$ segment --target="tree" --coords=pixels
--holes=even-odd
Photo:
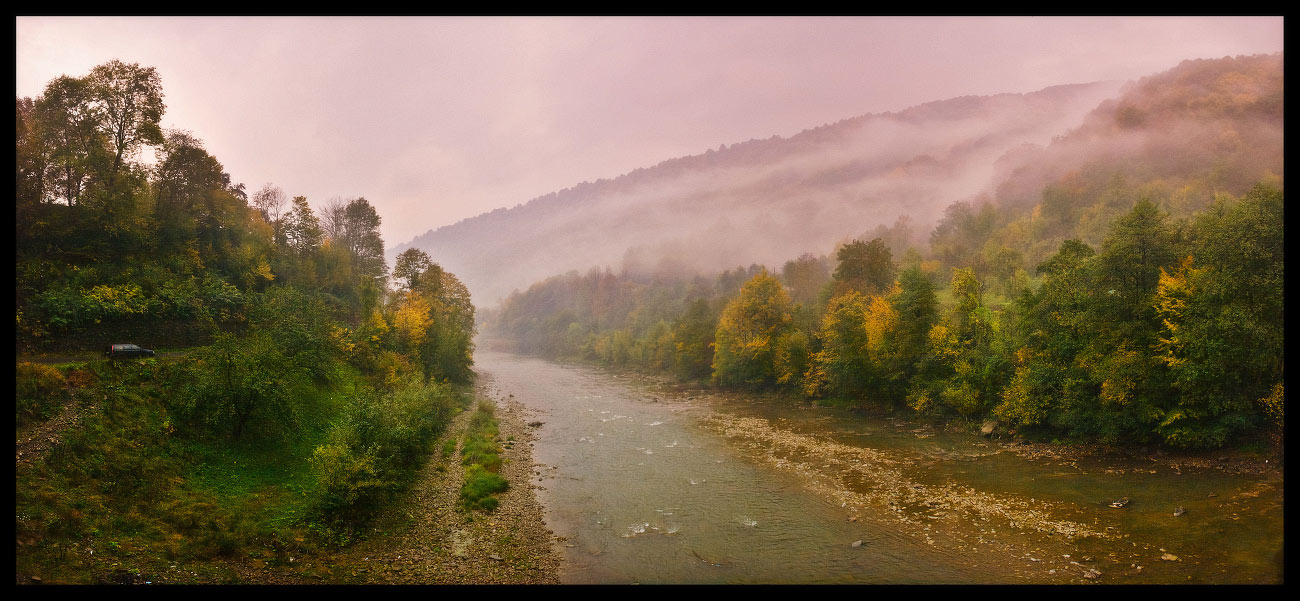
[[[1169,369],[1174,396],[1156,428],[1169,444],[1195,447],[1218,446],[1249,425],[1265,421],[1280,399],[1283,381],[1284,327],[1284,227],[1282,190],[1259,185],[1239,201],[1217,203],[1199,218],[1194,229],[1200,258],[1186,257],[1176,270],[1161,271],[1153,305],[1162,325],[1153,348],[1156,359]]]
[[[322,243],[323,235],[320,221],[315,215],[304,196],[293,197],[291,209],[284,219],[285,223],[281,232],[288,247],[300,258],[313,254],[318,251]]]
[[[433,264],[426,274],[425,279],[436,277],[441,281],[432,294],[431,311],[433,322],[430,334],[420,352],[426,379],[444,379],[460,383],[470,382],[473,377],[473,339],[475,332],[475,311],[467,287],[456,277]],[[426,290],[433,288],[426,283],[420,287]]]
[[[891,379],[907,381],[916,375],[920,361],[924,358],[928,333],[938,319],[938,306],[934,286],[929,277],[916,265],[902,271],[899,280],[899,291],[890,300],[898,316],[897,326],[891,339],[897,364],[891,369]]]
[[[403,286],[407,289],[415,289],[419,286],[420,280],[428,270],[436,266],[425,252],[416,248],[410,248],[397,255],[393,271],[393,277],[404,281]]]
[[[792,308],[790,300],[779,281],[764,270],[744,284],[736,298],[726,305],[719,319],[716,335],[713,378],[724,384],[769,385],[776,381],[774,358],[778,340],[790,330],[792,322]]]
[[[259,211],[265,221],[276,227],[286,207],[289,203],[283,190],[268,182],[257,192],[253,196],[251,200],[252,206]]]
[[[41,96],[36,99],[33,107],[43,145],[50,152],[47,163],[49,184],[58,188],[58,195],[70,206],[77,205],[92,176],[107,159],[106,143],[98,126],[101,118],[97,107],[92,104],[92,93],[89,85],[85,79],[62,76],[49,82]]]
[[[887,290],[893,283],[897,269],[892,260],[891,253],[882,239],[876,238],[869,242],[856,240],[839,248],[836,255],[838,262],[832,278],[837,282],[836,293],[854,289],[863,294],[876,294]]]
[[[980,282],[971,268],[954,268],[950,288],[957,302],[942,322],[933,326],[929,332],[928,351],[922,367],[923,376],[909,396],[909,402],[919,410],[946,409],[965,416],[978,415],[992,408],[1006,378],[1009,367],[1005,359],[994,314],[983,303]]]
[[[1153,203],[1144,199],[1136,204],[1133,209],[1115,222],[1097,257],[1098,284],[1102,293],[1098,298],[1101,310],[1099,315],[1117,326],[1109,331],[1126,336],[1142,347],[1149,346],[1156,324],[1152,302],[1162,269],[1173,266],[1178,258],[1175,235],[1166,218]]]
[[[376,211],[365,198],[358,198],[346,203],[340,212],[338,205],[326,206],[326,222],[323,229],[329,236],[347,249],[352,256],[354,268],[359,276],[378,277],[387,275],[387,267],[384,257],[384,244],[378,230],[382,220]]]
[[[812,305],[816,300],[819,292],[830,278],[830,270],[824,261],[810,254],[805,253],[795,260],[787,261],[782,269],[781,276],[786,285],[790,287],[792,301],[806,305]]]
[[[869,308],[870,299],[854,290],[830,298],[818,335],[821,349],[812,355],[810,367],[804,381],[804,393],[810,396],[832,395],[842,398],[859,398],[866,395],[875,379],[870,354],[870,341],[865,325]]]
[[[249,336],[237,337],[223,333],[217,335],[213,343],[196,352],[199,368],[191,384],[195,394],[194,417],[214,428],[227,431],[232,439],[239,440],[253,423],[274,434],[296,426],[298,413],[291,390],[294,372],[284,369],[285,359],[267,333],[259,332]]]
[[[101,117],[100,128],[107,140],[113,158],[107,176],[108,186],[111,188],[125,158],[130,157],[141,144],[162,144],[164,135],[159,124],[165,108],[160,77],[154,67],[142,67],[137,63],[127,64],[115,59],[93,68],[86,79],[91,97],[99,109]]]
[[[20,234],[25,230],[23,226],[31,221],[31,215],[36,206],[47,200],[46,176],[50,155],[49,147],[43,138],[43,127],[36,115],[35,103],[29,98],[18,98],[16,102],[16,201]]]
[[[220,163],[203,148],[202,142],[188,132],[171,129],[157,152],[157,164],[154,177],[155,213],[161,227],[164,244],[171,249],[187,243],[201,228],[210,232],[220,227],[209,206],[209,196],[215,191],[221,190],[227,178]]]
[[[713,348],[717,327],[717,317],[706,299],[697,298],[688,305],[686,310],[675,322],[673,336],[675,346],[674,361],[674,372],[682,379],[700,379],[709,377],[712,369]]]

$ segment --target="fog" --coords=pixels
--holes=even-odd
[[[714,273],[753,262],[775,267],[804,253],[827,254],[835,245],[907,216],[918,247],[948,204],[992,196],[998,183],[998,160],[1010,151],[1029,145],[1043,146],[1082,123],[1084,116],[1118,91],[1121,81],[1053,87],[1036,93],[959,98],[930,103],[899,112],[855,117],[783,138],[750,141],[661,164],[614,179],[576,187],[520,206],[456,224],[417,238],[413,243],[463,279],[480,305],[489,306],[512,291],[553,275],[596,267],[634,275],[685,276]]]

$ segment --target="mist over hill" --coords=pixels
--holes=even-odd
[[[412,247],[422,249],[445,268],[460,275],[480,306],[489,306],[513,291],[552,275],[595,267],[638,273],[708,273],[755,262],[777,264],[805,252],[826,253],[836,244],[907,215],[920,246],[931,226],[951,203],[994,193],[1010,171],[1036,181],[1051,179],[1057,172],[1049,170],[1029,175],[1021,157],[1036,160],[1053,139],[1079,126],[1087,115],[1120,90],[1119,81],[1055,86],[1034,93],[962,97],[919,105],[899,112],[865,115],[806,130],[794,136],[752,140],[638,169],[611,180],[585,182],[508,209],[500,209],[429,232],[391,249],[390,256]]]

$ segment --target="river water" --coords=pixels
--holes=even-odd
[[[1282,581],[1283,477],[1236,474],[1168,459],[1070,459],[1052,455],[1028,456],[1020,447],[898,419],[871,417],[774,398],[693,390],[653,378],[478,349],[474,360],[496,395],[521,401],[541,424],[533,452],[539,497],[547,511],[548,526],[563,538],[563,583],[1276,583]],[[1129,498],[1123,508],[1109,507],[1109,500]]]

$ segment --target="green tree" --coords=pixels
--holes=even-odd
[[[890,251],[882,239],[876,238],[869,242],[857,240],[840,247],[836,254],[838,263],[833,275],[837,293],[849,290],[857,291],[863,294],[877,294],[889,289],[894,281],[897,269],[893,262]]]
[[[706,299],[697,298],[688,305],[686,310],[674,323],[673,338],[675,346],[674,361],[674,371],[678,377],[687,380],[708,378],[711,374],[714,353],[713,348],[718,323],[717,317]]]
[[[410,248],[400,253],[396,258],[393,271],[393,277],[403,281],[401,285],[407,289],[415,289],[419,287],[421,278],[433,268],[437,267],[425,252],[416,248]],[[432,275],[439,283],[441,280],[441,269],[439,268]]]
[[[1239,201],[1220,201],[1198,219],[1195,229],[1199,258],[1187,258],[1178,269],[1161,273],[1154,308],[1162,322],[1154,357],[1170,370],[1175,400],[1161,416],[1157,430],[1168,443],[1178,446],[1220,446],[1234,434],[1265,420],[1270,399],[1283,383],[1284,324],[1284,227],[1282,190],[1259,185]]]
[[[249,336],[239,337],[223,333],[217,335],[213,343],[196,352],[198,369],[190,385],[194,405],[190,409],[191,415],[215,430],[227,432],[232,439],[239,440],[254,424],[264,433],[281,434],[297,426],[300,412],[293,393],[295,371],[283,369],[287,359],[267,332],[256,332]]]
[[[387,275],[387,267],[384,257],[384,244],[378,229],[382,220],[369,201],[362,197],[351,200],[342,206],[341,210],[336,207],[325,212],[324,231],[352,255],[354,268],[359,276],[375,278]]]
[[[130,157],[143,144],[162,144],[163,134],[159,124],[165,109],[161,81],[155,67],[142,67],[137,63],[126,64],[116,59],[93,68],[86,79],[91,96],[98,107],[101,118],[100,128],[108,142],[112,159],[107,176],[108,186],[111,187],[126,158]]]
[[[98,126],[100,121],[99,111],[92,103],[92,92],[86,79],[61,76],[49,82],[42,95],[35,100],[34,112],[43,144],[49,154],[47,162],[47,182],[58,191],[56,195],[71,207],[78,204],[92,177],[109,158],[106,149],[106,142]]]
[[[920,267],[915,265],[901,272],[899,280],[899,291],[890,299],[898,315],[898,325],[890,341],[897,362],[891,370],[891,380],[905,382],[914,377],[925,354],[929,331],[938,320],[938,305],[933,283]]]
[[[820,291],[830,279],[830,271],[825,261],[810,254],[805,253],[796,259],[786,262],[782,269],[781,278],[790,289],[792,301],[806,305],[811,305],[815,303]]]

